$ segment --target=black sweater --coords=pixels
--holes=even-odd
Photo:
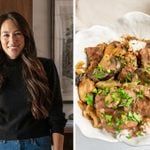
[[[64,127],[66,122],[66,119],[64,118],[64,114],[62,111],[62,98],[61,96],[59,80],[56,68],[52,60],[49,59],[39,58],[43,65],[48,77],[50,89],[54,95],[53,98],[52,108],[50,110],[49,117],[45,119],[39,120],[34,119],[31,112],[30,108],[28,104],[27,90],[22,75],[22,69],[21,60],[19,59],[12,60],[8,59],[6,63],[7,77],[6,83],[0,92],[0,140],[9,139],[22,139],[33,138],[50,135],[50,130],[52,134],[54,132],[63,134]]]

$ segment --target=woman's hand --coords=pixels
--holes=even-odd
[[[64,135],[58,133],[54,133],[52,134],[53,142],[53,150],[63,150],[64,139]]]

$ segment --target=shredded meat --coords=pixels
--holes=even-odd
[[[150,45],[150,40],[145,41],[144,47],[136,51],[130,48],[129,42],[134,39],[138,41],[138,39],[134,37],[125,37],[123,41],[114,41],[110,43],[106,44],[106,43],[99,44],[95,47],[89,47],[84,49],[86,53],[88,62],[83,74],[77,74],[78,85],[78,91],[80,100],[78,102],[84,116],[89,119],[92,123],[94,127],[99,128],[103,128],[109,132],[115,134],[120,131],[126,129],[131,130],[131,136],[137,136],[137,133],[141,132],[145,132],[143,124],[150,122]]]
[[[139,113],[144,117],[150,117],[150,99],[141,99],[143,100],[139,100],[135,103],[134,103],[133,107],[133,111]]]

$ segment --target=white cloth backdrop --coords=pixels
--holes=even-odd
[[[140,12],[146,13],[150,15],[150,0],[76,0],[75,13],[75,25],[76,31],[78,31],[82,29],[90,27],[93,25],[102,25],[107,26],[111,24],[121,17],[125,14],[132,11],[142,11]]]

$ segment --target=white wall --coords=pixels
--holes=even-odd
[[[50,42],[49,29],[50,29],[49,26],[49,19],[50,15],[49,10],[49,6],[48,1],[50,0],[33,0],[33,28],[35,40],[37,48],[38,54],[38,56],[45,57],[49,58],[50,54],[49,52],[50,50],[50,45],[48,44],[50,44],[49,40]]]
[[[50,42],[49,29],[50,31],[49,24],[50,13],[49,8],[50,10],[49,1],[51,0],[33,0],[33,28],[35,40],[38,52],[38,56],[45,57],[49,58],[50,56]],[[73,113],[73,106],[72,104],[68,105],[64,104],[64,105],[63,109],[67,117],[71,114]],[[60,54],[59,50],[56,53],[55,51],[56,58],[57,56],[60,60]],[[58,69],[58,71],[60,71],[59,68],[60,69],[58,65],[60,65],[57,61],[55,62]]]

